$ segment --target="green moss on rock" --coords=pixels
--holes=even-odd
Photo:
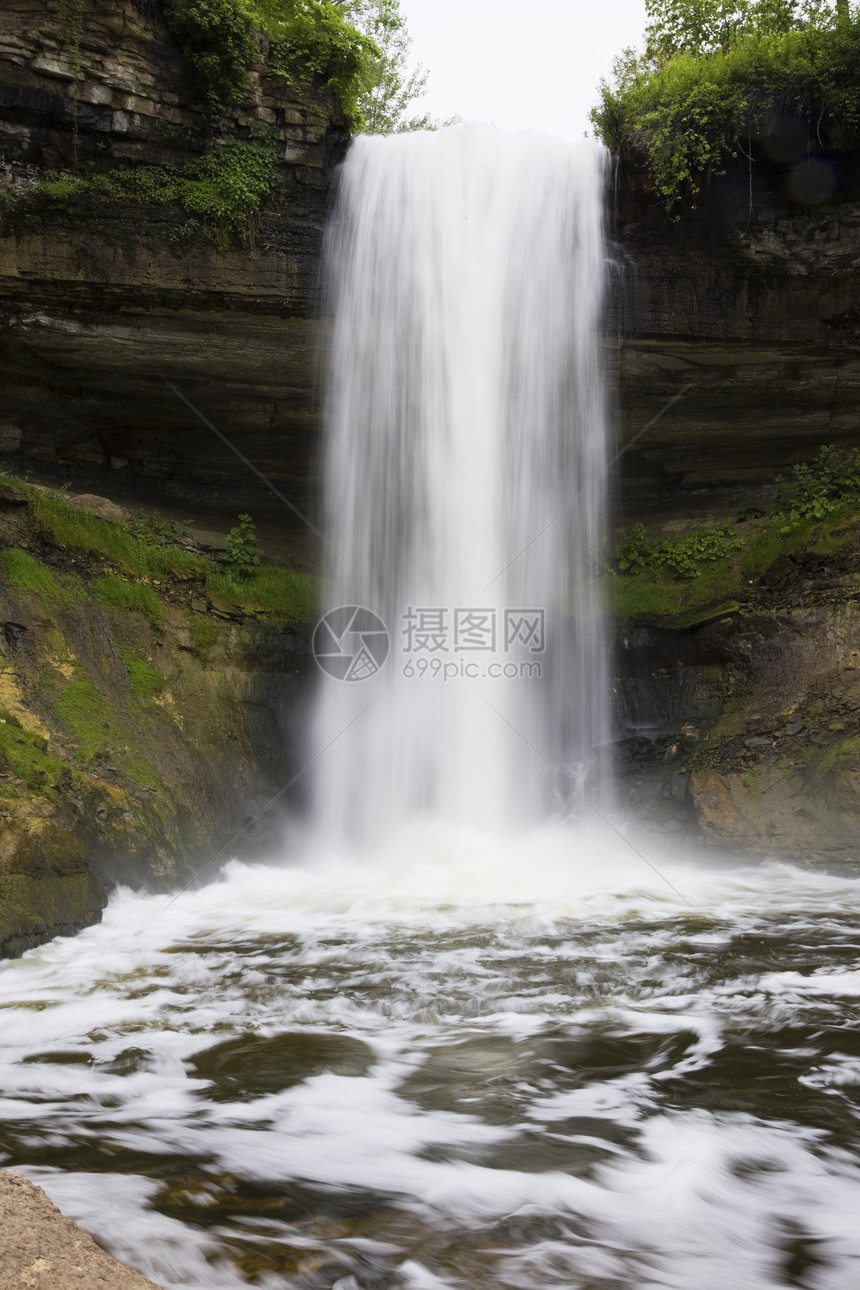
[[[131,582],[112,574],[107,574],[95,583],[93,589],[97,600],[104,606],[121,611],[138,613],[144,617],[154,629],[159,630],[164,624],[164,608],[158,596],[150,586],[137,582]]]
[[[57,716],[77,743],[79,755],[84,764],[90,763],[109,746],[123,745],[124,740],[122,731],[114,709],[101,697],[89,680],[75,679],[67,684],[56,701],[55,710]]]
[[[164,691],[165,681],[161,673],[131,648],[122,645],[118,647],[120,656],[128,674],[130,686],[135,697],[141,701],[145,701],[157,697]]]
[[[59,934],[70,934],[82,927],[98,921],[107,898],[93,876],[86,872],[38,877],[22,873],[0,873],[0,955],[14,956]]]
[[[68,590],[55,575],[52,571],[26,551],[16,548],[9,548],[0,553],[0,568],[10,588],[39,595],[55,603],[65,605],[70,604],[72,600]]]

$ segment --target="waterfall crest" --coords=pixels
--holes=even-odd
[[[605,260],[602,204],[605,155],[597,145],[469,126],[432,133],[355,139],[343,169],[325,251],[332,324],[327,380],[324,524],[329,546],[325,608],[363,607],[382,620],[390,645],[384,663],[379,624],[369,615],[334,614],[314,638],[324,669],[350,679],[321,676],[312,734],[313,808],[318,831],[336,838],[371,841],[417,816],[432,815],[483,829],[523,828],[600,791],[607,734],[607,654],[593,577],[604,525],[607,436],[600,345]]]

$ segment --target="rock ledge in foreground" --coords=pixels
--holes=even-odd
[[[0,1252],[0,1287],[18,1287],[22,1290],[160,1290],[150,1280],[120,1264],[81,1229],[61,1214],[42,1190],[23,1176],[14,1172],[0,1170],[0,1230],[4,1234]]]

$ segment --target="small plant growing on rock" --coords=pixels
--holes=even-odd
[[[727,559],[731,551],[743,547],[743,542],[733,537],[731,527],[725,526],[720,529],[701,529],[673,541],[667,539],[655,545],[649,539],[641,523],[636,523],[607,566],[610,572],[627,576],[633,576],[647,569],[665,569],[674,577],[692,579],[700,576],[703,564]]]
[[[627,575],[633,574],[653,564],[655,555],[655,547],[648,537],[642,524],[636,522],[608,566],[611,571]]]
[[[149,517],[139,512],[127,526],[133,536],[146,545],[163,548],[174,544],[184,535],[186,530],[192,524],[190,520],[182,521],[162,519],[156,510]]]
[[[753,504],[745,507],[736,515],[736,523],[744,523],[763,518],[765,514],[764,509],[760,506]]]
[[[260,566],[262,553],[257,545],[255,524],[249,514],[240,514],[238,518],[239,522],[227,535],[227,550],[222,559],[230,575],[241,580],[248,580]]]
[[[860,452],[856,448],[842,454],[831,445],[823,445],[813,463],[797,463],[793,468],[794,482],[780,481],[775,513],[783,518],[785,525],[780,532],[786,533],[804,520],[821,520],[844,502],[860,499]]]

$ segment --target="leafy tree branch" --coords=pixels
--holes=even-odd
[[[830,4],[823,0],[645,0],[649,21],[643,50],[626,49],[614,63],[612,84],[601,83],[599,104],[591,111],[595,132],[611,149],[644,156],[659,195],[670,210],[685,198],[694,202],[708,176],[723,173],[727,161],[741,150],[748,155],[751,140],[761,139],[782,112],[810,121],[810,150],[821,146],[822,132],[838,127],[851,132],[860,127],[860,5]]]

